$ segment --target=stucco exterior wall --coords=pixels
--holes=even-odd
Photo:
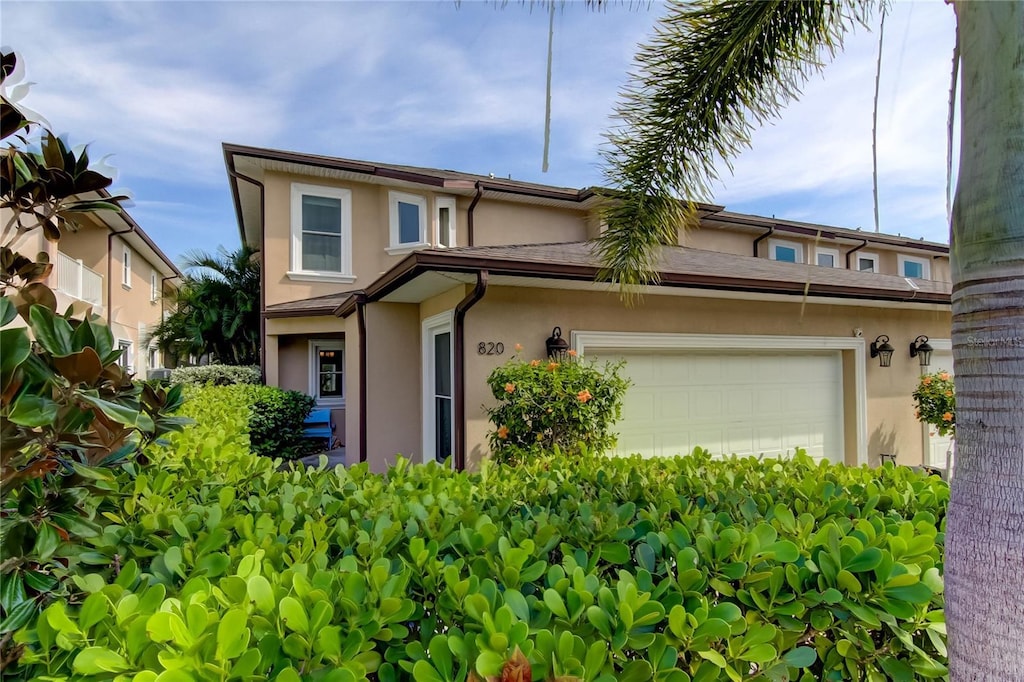
[[[104,283],[110,287],[111,309],[108,316],[115,338],[131,340],[134,354],[132,364],[139,376],[145,376],[145,370],[150,369],[148,361],[148,350],[150,330],[160,321],[161,313],[160,297],[153,301],[150,276],[155,270],[152,264],[140,253],[120,237],[116,236],[112,239],[110,259],[110,279]],[[123,285],[122,270],[125,247],[131,252],[130,286]],[[98,271],[106,278],[108,273],[104,263]],[[157,272],[157,283],[159,287],[162,276]],[[106,235],[102,235],[103,247],[105,251]]]
[[[919,365],[907,352],[910,341],[919,334],[948,339],[951,313],[947,310],[916,310],[909,306],[882,308],[810,303],[802,310],[801,301],[785,302],[730,300],[668,296],[647,296],[640,305],[627,309],[614,294],[538,289],[492,287],[466,317],[466,348],[473,348],[478,340],[502,341],[509,350],[517,343],[524,345],[523,358],[545,357],[545,341],[553,326],[559,325],[568,339],[571,330],[719,334],[758,334],[790,336],[851,336],[855,328],[861,329],[866,344],[880,334],[887,334],[896,350],[891,368],[880,368],[877,359],[866,359],[868,461],[877,463],[879,453],[895,453],[902,464],[921,464],[923,455],[921,428],[914,417],[911,396],[919,374]],[[486,433],[489,426],[482,406],[492,401],[484,381],[491,370],[508,357],[466,354],[467,461],[473,465],[486,455]],[[852,400],[852,356],[844,356],[846,401]],[[851,434],[850,410],[846,410],[846,432]]]
[[[582,241],[588,239],[588,221],[586,213],[581,210],[567,209],[511,203],[490,199],[485,196],[478,204],[474,212],[474,246]]]
[[[310,380],[310,341],[320,339],[341,341],[346,340],[342,332],[332,333],[302,334],[276,336],[278,367],[278,377],[275,385],[287,390],[299,391],[308,395],[311,391]],[[345,378],[346,392],[346,407],[330,406],[335,426],[335,435],[342,444],[346,444],[346,409],[349,400],[355,399],[348,394],[357,389],[357,384],[351,382],[347,374]],[[346,342],[345,352],[346,356],[345,365],[346,373],[348,368],[348,354],[356,352],[355,346],[350,350]]]
[[[398,453],[414,461],[422,461],[422,417],[420,317],[418,304],[376,303],[366,307],[366,326],[369,343],[367,349],[367,460],[374,471],[382,471],[393,464]]]

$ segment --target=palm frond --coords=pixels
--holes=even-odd
[[[841,45],[842,38],[856,23],[864,24],[872,4],[848,0],[828,2],[791,2],[787,0],[701,0],[697,2],[672,2],[649,43],[640,47],[630,84],[621,92],[616,114],[617,122],[602,153],[606,181],[622,193],[606,205],[602,217],[607,226],[597,246],[609,279],[625,286],[653,281],[657,245],[676,242],[676,232],[693,213],[693,202],[710,200],[709,191],[723,162],[728,168],[732,159],[749,144],[750,132],[758,125],[778,117],[785,105],[798,95],[803,85]]]

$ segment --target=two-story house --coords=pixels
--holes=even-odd
[[[64,232],[57,244],[46,241],[40,229],[27,232],[16,245],[18,250],[31,258],[41,251],[47,253],[53,268],[46,283],[56,293],[58,310],[62,312],[74,304],[80,308],[91,307],[93,312],[107,321],[118,346],[124,350],[121,359],[123,366],[144,379],[149,371],[165,368],[165,360],[151,337],[151,331],[161,320],[167,308],[167,298],[183,275],[171,260],[124,209],[120,212],[102,211],[81,216],[79,230]]]
[[[223,147],[242,240],[260,250],[263,266],[263,367],[267,383],[307,392],[335,412],[349,461],[366,461],[381,470],[399,453],[420,462],[452,456],[456,466],[471,466],[487,454],[487,374],[521,347],[520,358],[544,358],[555,326],[574,350],[589,358],[624,359],[631,382],[618,430],[620,451],[655,456],[684,453],[698,445],[717,453],[778,454],[803,446],[815,457],[874,464],[887,453],[906,464],[942,463],[947,446],[916,421],[911,396],[928,354],[911,353],[927,336],[931,370],[951,369],[949,252],[946,245],[901,237],[737,214],[718,206],[700,206],[700,229],[678,231],[678,243],[661,248],[659,285],[642,287],[640,303],[627,307],[616,287],[597,280],[601,266],[592,241],[601,231],[597,209],[604,198],[598,190],[563,188],[443,170],[374,163],[227,144]]]

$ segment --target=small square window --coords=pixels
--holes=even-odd
[[[930,279],[930,263],[928,259],[909,257],[911,256],[898,255],[899,271],[903,277],[914,279]]]
[[[804,262],[803,251],[803,246],[799,243],[777,240],[771,240],[769,243],[769,250],[771,259],[782,262],[795,263],[800,263]]]
[[[817,254],[817,265],[825,267],[835,267],[835,258],[834,254],[830,253],[823,253],[821,252]]]
[[[874,273],[880,272],[879,265],[879,257],[874,254],[860,253],[856,255],[857,270],[861,272]]]
[[[427,245],[426,216],[427,206],[425,197],[398,192],[391,192],[389,196],[390,212],[390,248],[394,250],[404,250]]]

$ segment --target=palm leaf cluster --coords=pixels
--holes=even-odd
[[[239,365],[257,364],[259,360],[260,336],[259,317],[260,266],[254,249],[244,245],[231,253],[222,248],[215,255],[200,250],[187,253],[183,264],[187,272],[184,281],[173,297],[173,310],[154,331],[153,336],[162,351],[180,357],[193,356],[197,358],[204,356],[221,363]]]
[[[748,146],[751,130],[778,115],[804,84],[841,45],[843,35],[855,25],[865,23],[871,3],[842,0],[831,2],[790,2],[783,0],[703,0],[670,3],[648,44],[639,48],[629,86],[624,87],[616,113],[617,127],[609,135],[603,154],[606,181],[618,191],[604,209],[605,231],[598,247],[610,279],[627,286],[656,280],[658,245],[677,242],[676,231],[692,222],[694,201],[706,200],[719,168]]]

